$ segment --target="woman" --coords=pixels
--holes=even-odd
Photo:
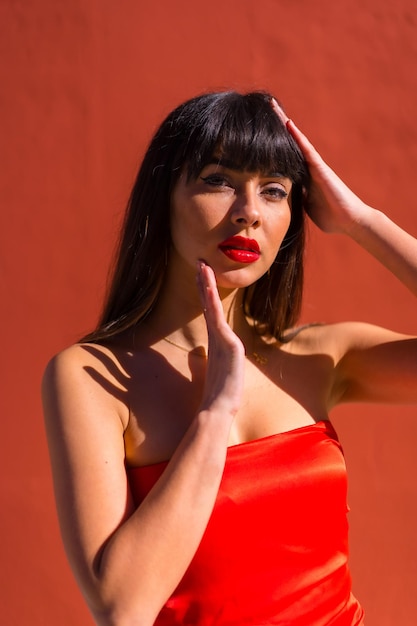
[[[303,187],[307,214],[323,231],[344,233],[359,243],[417,294],[417,242],[380,212],[362,203],[333,173],[302,134],[267,94],[220,93],[198,97],[178,107],[163,123],[149,146],[131,196],[110,291],[98,329],[56,357],[47,366],[44,381],[45,414],[60,522],[69,560],[94,618],[99,626],[199,624],[244,625],[279,624],[348,626],[363,624],[363,611],[351,592],[347,559],[346,472],[339,443],[327,415],[340,401],[417,401],[417,340],[372,325],[356,323],[295,327],[302,297]]]

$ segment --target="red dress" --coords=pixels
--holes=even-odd
[[[230,447],[216,503],[198,550],[178,586],[161,611],[155,623],[159,626],[261,626],[271,624],[285,626],[358,626],[363,624],[363,610],[351,593],[351,581],[347,563],[348,549],[348,532],[346,496],[347,488],[346,469],[342,449],[331,423],[324,420],[315,424]],[[127,469],[134,501],[139,505],[168,464],[164,462],[149,466]]]

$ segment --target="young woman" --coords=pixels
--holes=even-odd
[[[73,570],[97,625],[247,625],[350,626],[363,624],[363,610],[352,595],[347,561],[346,472],[339,441],[327,416],[337,403],[357,401],[417,401],[417,340],[369,324],[349,323],[296,327],[301,302],[304,210],[323,231],[345,233],[373,255],[417,294],[417,242],[380,212],[364,204],[339,179],[268,94],[227,92],[200,96],[176,108],[163,123],[150,144],[131,195],[109,294],[97,330],[50,361],[44,377],[44,403],[57,503],[64,542]]]

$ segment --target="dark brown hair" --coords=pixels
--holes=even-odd
[[[169,214],[171,193],[182,171],[186,170],[189,180],[196,178],[216,151],[243,170],[258,172],[278,171],[292,181],[290,226],[275,260],[269,271],[245,291],[244,304],[246,314],[252,318],[260,332],[282,338],[282,333],[296,322],[300,311],[303,282],[304,218],[303,212],[302,189],[307,183],[307,169],[299,148],[271,108],[271,95],[263,92],[254,92],[243,95],[235,92],[223,92],[202,95],[188,101],[176,108],[163,122],[153,138],[145,155],[130,197],[120,238],[111,284],[97,328],[81,340],[97,342],[103,341],[137,324],[147,316],[155,305],[164,279],[170,248]]]

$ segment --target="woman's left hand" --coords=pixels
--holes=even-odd
[[[289,132],[295,140],[303,154],[308,166],[311,179],[310,186],[305,199],[305,208],[312,221],[323,231],[329,233],[341,233],[350,234],[355,227],[361,221],[361,217],[371,209],[355,195],[325,162],[307,138],[287,116],[275,100],[272,100],[272,107],[281,120],[286,125]]]

